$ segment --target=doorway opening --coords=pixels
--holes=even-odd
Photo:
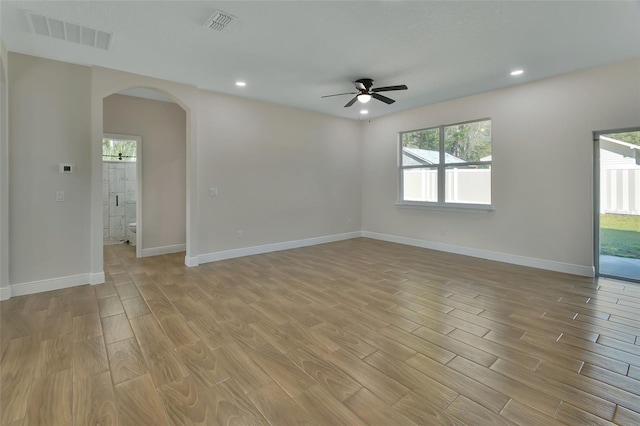
[[[597,276],[608,277],[630,281],[640,282],[640,127],[629,129],[594,132],[595,148],[594,152],[595,174],[594,256]]]
[[[102,141],[103,205],[103,245],[128,244],[136,247],[136,256],[140,258],[141,236],[141,203],[137,201],[141,198],[141,137],[128,135],[104,134]]]

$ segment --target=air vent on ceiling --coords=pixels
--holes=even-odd
[[[237,19],[233,16],[225,12],[220,11],[216,10],[213,14],[207,21],[205,25],[209,28],[217,31],[221,31]]]
[[[102,31],[77,24],[71,23],[37,14],[32,12],[26,12],[30,27],[32,32],[36,34],[85,45],[91,47],[107,50],[111,47],[113,33]]]

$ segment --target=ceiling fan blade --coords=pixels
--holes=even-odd
[[[345,92],[347,93],[343,93],[328,95],[322,96],[321,98],[333,97],[334,96],[340,96],[350,94],[356,94],[360,92]]]
[[[376,88],[374,88],[370,91],[375,92],[393,91],[400,90],[406,90],[409,88],[405,85],[396,85],[394,86],[388,86]]]
[[[356,96],[353,98],[344,106],[345,108],[348,107],[352,106],[356,101],[358,97],[359,96]]]
[[[375,93],[371,93],[371,96],[376,99],[381,101],[387,104],[391,104],[395,102],[395,100],[389,98],[379,94]]]

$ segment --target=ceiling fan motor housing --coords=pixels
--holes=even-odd
[[[363,93],[368,93],[370,90],[373,84],[373,79],[365,78],[361,78],[363,79],[356,80],[355,83],[357,88]]]

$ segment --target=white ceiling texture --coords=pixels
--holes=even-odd
[[[429,104],[583,69],[640,57],[640,1],[226,1],[4,1],[0,2],[1,24],[0,36],[9,51],[85,65],[96,65],[193,85],[201,88],[354,119],[360,118],[359,109],[368,108],[370,118]],[[35,34],[31,30],[25,10],[113,34],[110,48],[106,50]],[[406,84],[410,90],[384,93],[398,102],[389,105],[373,100],[365,106],[358,103],[349,108],[342,107],[352,98],[348,95],[321,99],[323,95],[354,91],[353,80],[372,77],[375,87]],[[217,9],[238,18],[221,32],[210,29],[204,23]],[[518,67],[525,71],[520,77],[512,77],[509,73]],[[246,87],[235,87],[236,80],[246,81]]]

